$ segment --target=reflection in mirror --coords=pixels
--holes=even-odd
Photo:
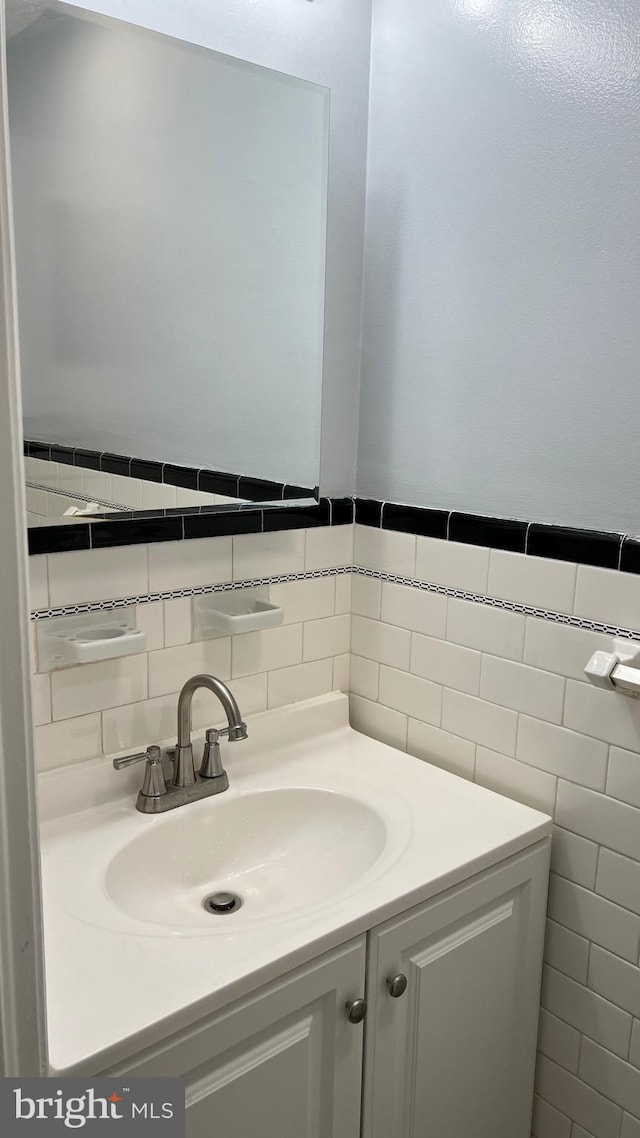
[[[328,142],[328,92],[323,88],[174,39],[48,0],[10,0],[8,7],[8,73],[25,444],[31,523],[77,511],[81,514],[201,506],[308,496],[318,484],[319,464]]]

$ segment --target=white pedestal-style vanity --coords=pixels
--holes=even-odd
[[[52,1071],[65,1074],[162,1075],[186,1078],[188,1138],[498,1138],[529,1138],[551,822],[547,817],[357,733],[349,727],[347,697],[332,695],[249,718],[249,741],[227,753],[230,790],[163,815],[146,817],[134,809],[141,772],[116,774],[106,760],[44,774],[40,781],[49,1046]]]

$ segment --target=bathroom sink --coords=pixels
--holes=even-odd
[[[112,904],[132,918],[178,929],[228,933],[247,923],[286,916],[307,906],[323,904],[347,890],[376,862],[385,847],[386,825],[378,813],[356,798],[324,789],[309,787],[292,787],[221,797],[198,812],[182,810],[142,833],[119,850],[106,868],[105,889]],[[223,901],[205,908],[205,900],[222,893]],[[236,903],[224,899],[229,893],[236,896]]]
[[[57,1071],[70,1070],[91,1055],[90,1070],[106,1070],[139,1047],[165,1037],[169,1020],[176,1031],[332,949],[548,836],[549,818],[356,732],[349,726],[347,698],[333,694],[249,717],[249,739],[228,751],[229,790],[161,815],[144,815],[135,808],[142,775],[138,766],[117,773],[103,758],[40,774],[39,791],[50,1060]],[[237,893],[243,903],[234,912],[210,913],[204,906],[208,896]]]

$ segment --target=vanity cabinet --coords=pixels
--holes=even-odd
[[[529,1138],[549,851],[546,840],[412,909],[280,979],[116,1070],[119,1074],[185,1076],[187,1089],[187,1138],[425,1138]],[[366,993],[368,1008],[363,1022],[350,1023],[346,1004]]]
[[[370,935],[367,973],[368,1021],[365,1039],[363,1138],[463,1138],[525,1138],[529,1137],[547,878],[546,857],[537,851],[521,856],[373,930]],[[393,998],[389,982],[395,977],[407,978],[406,991]]]
[[[345,1004],[363,995],[365,978],[366,941],[364,935],[239,1002],[209,1021],[197,1024],[137,1062],[118,1068],[133,1076],[169,1076],[186,1078],[187,1138],[358,1138],[360,1130],[363,1030],[347,1022]]]

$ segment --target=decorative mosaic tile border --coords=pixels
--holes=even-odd
[[[629,639],[640,639],[640,631],[524,604],[371,569],[354,566],[349,566],[286,574],[167,591],[33,611],[31,615],[31,621],[38,621],[53,617],[110,611],[128,606],[259,587],[342,575],[349,573],[479,604],[493,608],[533,617],[562,625]]]
[[[123,504],[93,496],[87,495],[79,491],[68,489],[63,489],[34,481],[26,480],[25,484],[27,488],[39,490],[44,492],[62,496],[85,503],[94,503],[109,510],[127,512],[131,512],[131,507]]]
[[[256,578],[233,582],[227,582],[204,586],[199,586],[140,595],[133,595],[121,598],[32,611],[30,620],[37,621],[53,617],[110,611],[129,606],[185,598],[286,583],[309,579],[316,579],[342,575],[353,572],[350,566]]]

